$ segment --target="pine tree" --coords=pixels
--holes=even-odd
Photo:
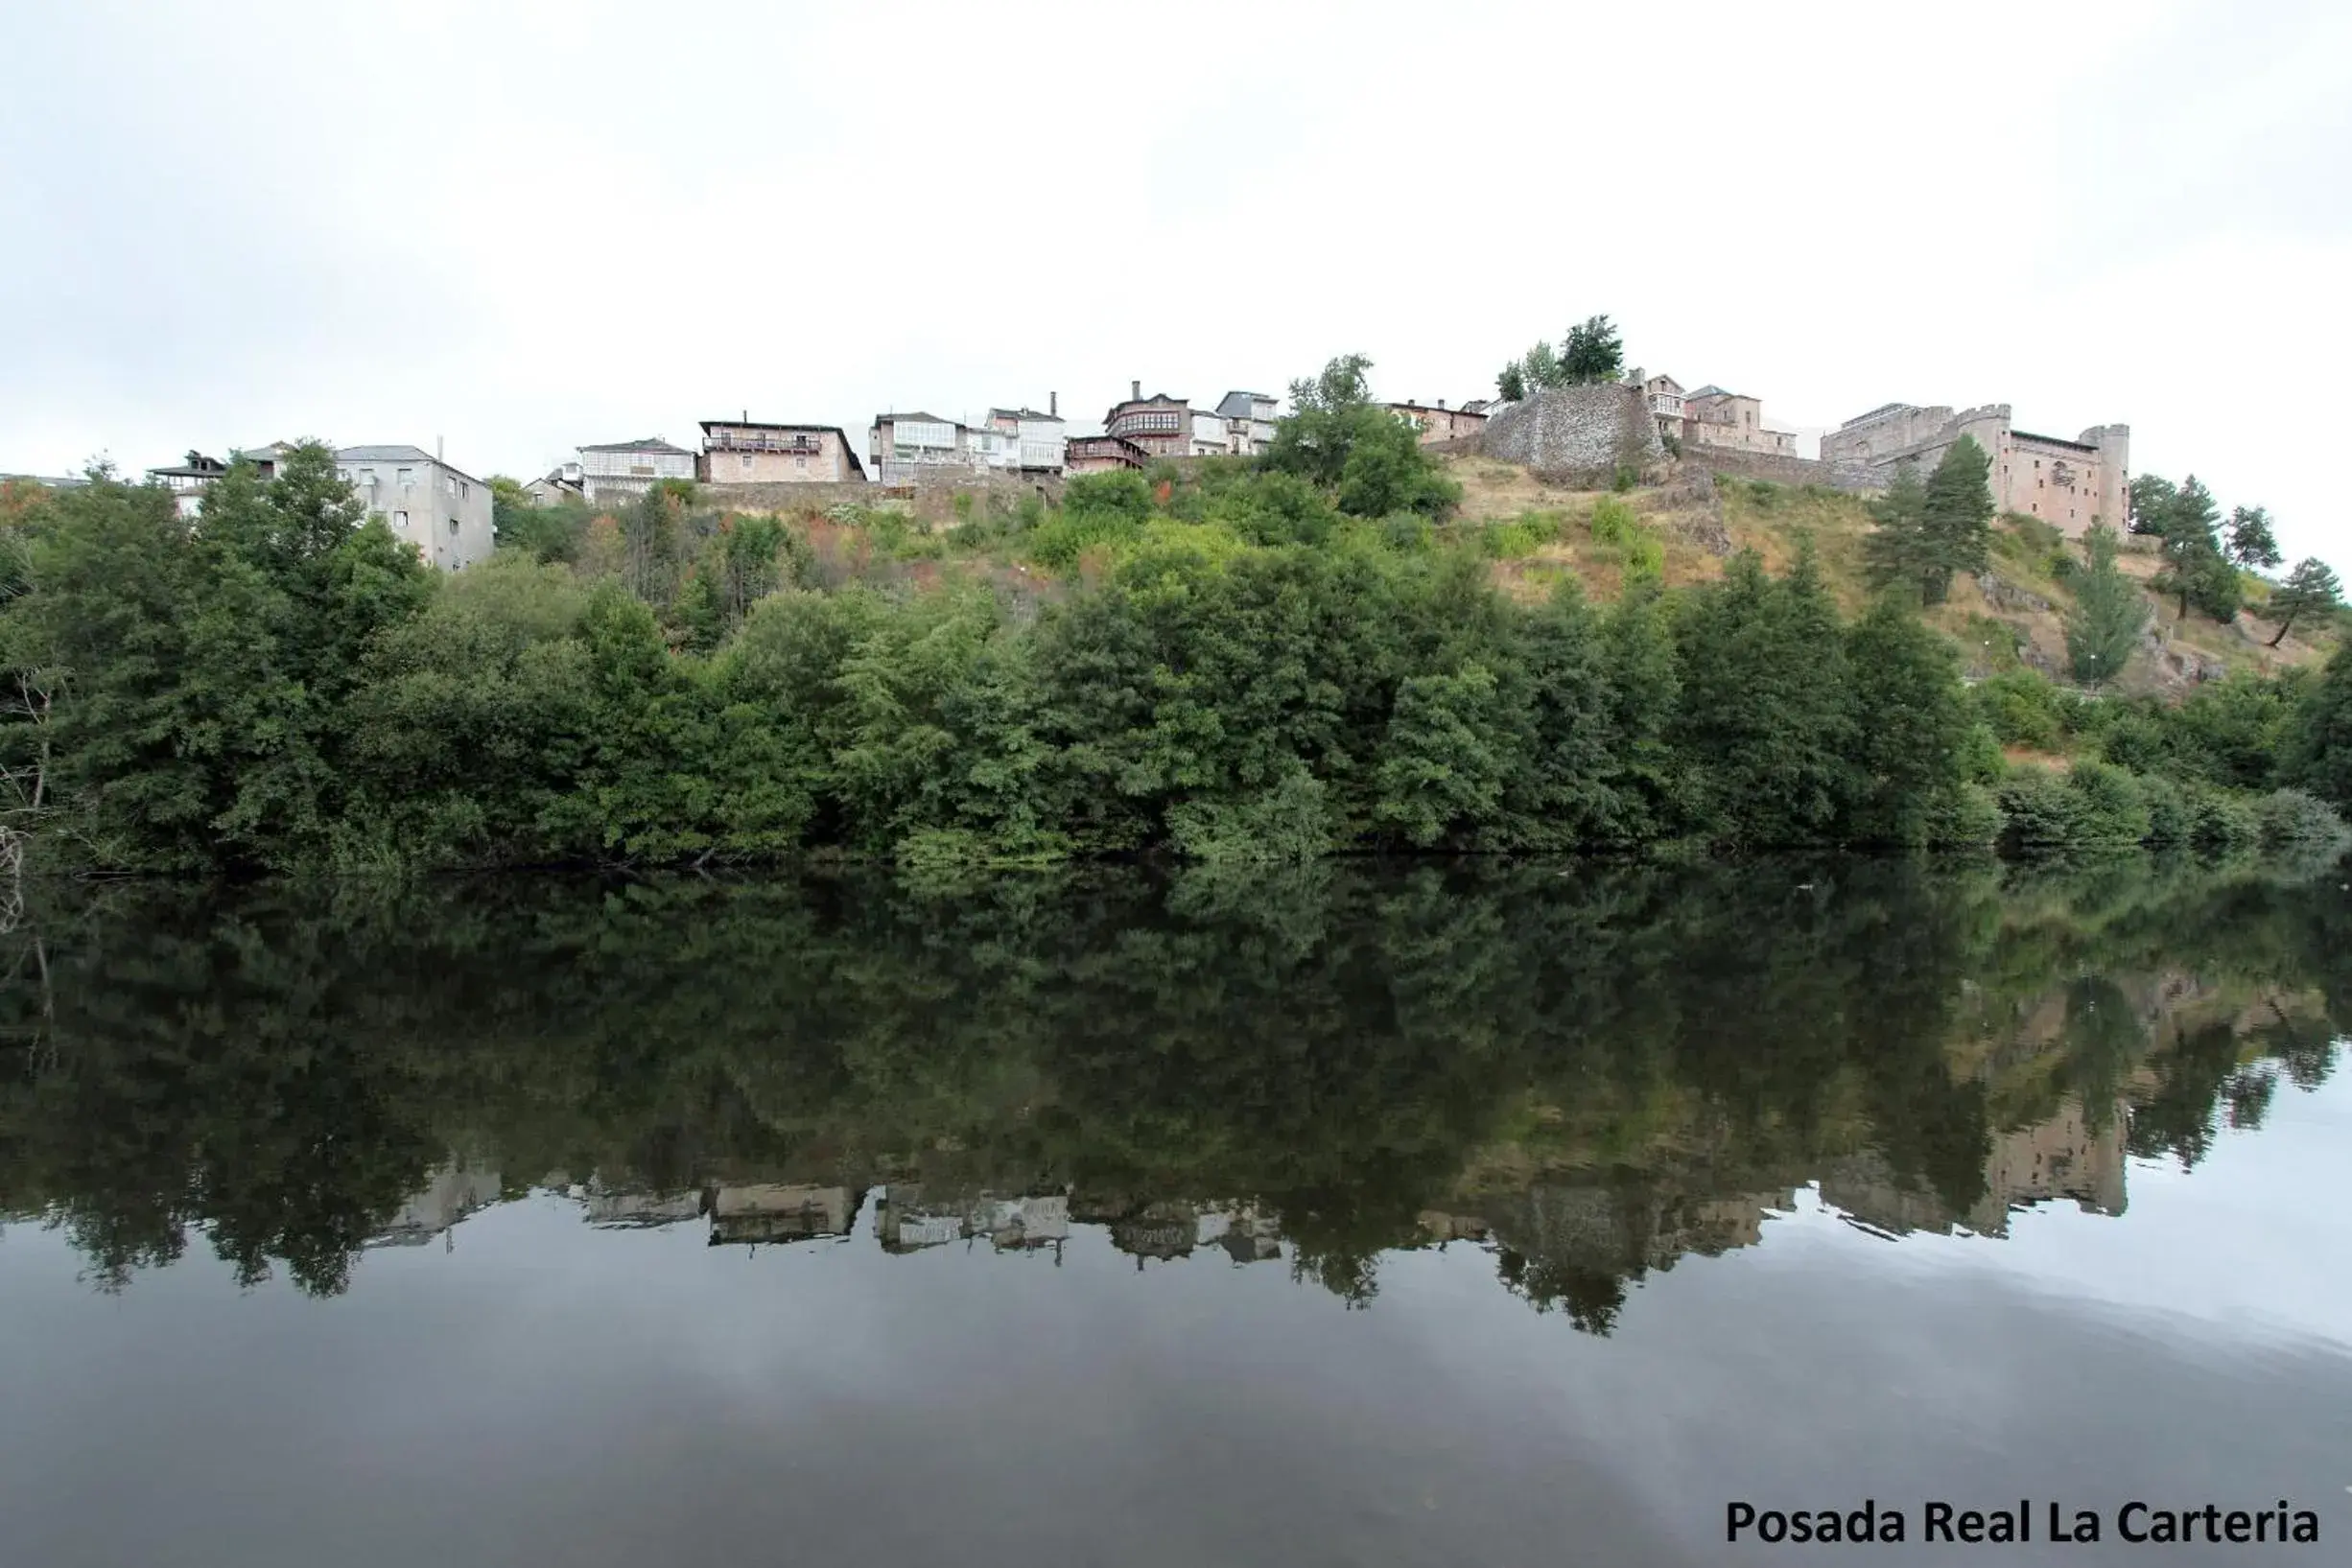
[[[2300,562],[2273,596],[2270,607],[2279,619],[2279,629],[2268,645],[2278,647],[2299,617],[2312,613],[2323,617],[2341,603],[2340,585],[2336,573],[2324,561],[2313,556]]]
[[[2133,484],[2134,503],[2142,530],[2158,534],[2164,567],[2154,581],[2159,592],[2177,597],[2179,615],[2185,620],[2193,604],[2219,623],[2234,620],[2244,591],[2236,570],[2223,553],[2218,534],[2221,514],[2209,491],[2192,475],[2176,490],[2164,481],[2147,477]]]
[[[2267,508],[2239,506],[2233,510],[2228,527],[2227,555],[2240,566],[2251,570],[2267,570],[2281,565],[2283,554],[2276,542]]]
[[[2065,633],[2072,670],[2077,680],[2095,687],[2113,679],[2124,668],[2149,618],[2149,607],[2139,589],[2115,567],[2118,541],[2111,529],[2095,526],[2084,540],[2089,568],[2078,584],[2076,610],[2066,620]]]
[[[1928,570],[1922,580],[1923,600],[1931,604],[1944,601],[1955,572],[1980,572],[1987,566],[1993,503],[1988,482],[1989,457],[1972,438],[1964,435],[1948,448],[1926,482],[1921,520]]]
[[[1925,529],[1926,492],[1915,462],[1897,464],[1888,490],[1868,504],[1875,528],[1865,542],[1866,562],[1874,585],[1883,588],[1898,584],[1910,585],[1924,594],[1934,567]]]

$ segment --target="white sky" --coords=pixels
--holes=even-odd
[[[1134,380],[1206,404],[1234,386],[1276,391],[1341,351],[1369,353],[1382,396],[1488,396],[1501,362],[1593,311],[1619,320],[1633,363],[1762,396],[1769,422],[1811,433],[1885,401],[2012,404],[2020,427],[2066,436],[2106,420],[2132,425],[2134,470],[2204,477],[2224,504],[2269,503],[2290,554],[2322,552],[2352,573],[2352,533],[2322,389],[2352,357],[2352,5],[2283,3],[1674,6],[1517,4],[1198,7],[138,4],[0,0],[0,471],[69,472],[102,452],[128,469],[295,434],[432,444],[473,472],[541,473],[576,444],[658,433],[691,446],[696,419],[734,415],[864,426],[883,407],[960,414],[1060,393],[1064,414],[1090,422]]]

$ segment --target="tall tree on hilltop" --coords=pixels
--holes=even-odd
[[[2095,688],[2114,678],[2125,667],[2149,618],[2150,608],[2139,588],[2116,568],[2119,542],[2113,531],[2102,526],[2093,527],[2083,540],[2089,567],[2077,585],[2075,611],[2066,620],[2065,634],[2072,670],[2077,680]]]
[[[1887,491],[1869,502],[1868,510],[1875,526],[1865,541],[1866,563],[1874,586],[1884,588],[1902,583],[1917,589],[1923,597],[1934,567],[1924,525],[1926,491],[1915,462],[1898,463]]]
[[[2238,565],[2249,570],[2267,570],[2281,565],[2283,555],[2274,535],[2267,508],[2239,506],[2233,510],[2227,528],[2227,554]]]
[[[2219,535],[2220,511],[2209,491],[2192,474],[2177,489],[2154,476],[2144,476],[2133,484],[2134,512],[2140,531],[2154,533],[2160,539],[2159,551],[2164,564],[2154,582],[2158,591],[2177,597],[2179,614],[2184,620],[2193,606],[2218,622],[2233,621],[2242,601],[2243,587],[2236,569],[2223,552]]]
[[[1940,603],[1947,597],[1954,573],[1983,571],[1987,564],[1990,524],[1994,508],[1988,482],[1990,458],[1972,437],[1964,435],[1947,449],[1926,482],[1921,520],[1931,571],[1923,580],[1923,597],[1927,603]]]
[[[1595,385],[1616,381],[1622,375],[1624,359],[1621,338],[1607,315],[1595,315],[1570,329],[1560,355],[1561,371],[1565,385]]]
[[[2271,597],[2270,608],[2279,619],[2279,628],[2268,645],[2275,648],[2281,644],[2296,620],[2306,615],[2324,617],[2341,605],[2340,584],[2334,571],[2321,559],[2313,557],[2302,560]]]
[[[1559,355],[1548,342],[1540,339],[1529,349],[1520,362],[1523,376],[1530,391],[1556,388],[1564,385],[1564,371]]]
[[[1524,374],[1519,362],[1515,360],[1506,363],[1496,379],[1497,393],[1500,399],[1507,402],[1522,401],[1528,393]]]

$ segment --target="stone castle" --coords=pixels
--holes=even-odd
[[[1871,475],[1884,483],[1903,462],[1916,463],[1923,478],[1961,436],[1972,436],[1990,457],[1988,480],[1997,510],[2038,518],[2075,538],[2101,524],[2123,532],[2129,504],[2129,426],[2122,424],[2094,426],[2071,440],[2015,430],[2008,404],[1987,405],[1957,411],[1947,407],[1922,408],[1900,403],[1885,405],[1848,420],[1822,437],[1821,460],[1834,468]]]

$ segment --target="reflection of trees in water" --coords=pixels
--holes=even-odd
[[[1429,1210],[1470,1214],[1510,1289],[1597,1332],[1614,1322],[1628,1282],[1686,1253],[1745,1245],[1774,1195],[1833,1168],[1904,1223],[1965,1223],[2071,1180],[2011,1131],[2076,1113],[2093,1135],[2128,1102],[2129,1149],[2199,1159],[2220,1125],[2255,1126],[2279,1083],[2323,1079],[2352,997],[2352,930],[2332,886],[2134,861],[2045,874],[1860,862],[1681,870],[1604,865],[1153,878],[1105,869],[905,896],[877,881],[591,883],[528,879],[315,898],[274,887],[218,903],[193,892],[122,887],[37,915],[13,940],[40,942],[49,986],[0,992],[0,1209],[52,1215],[108,1286],[180,1255],[191,1225],[250,1283],[280,1262],[303,1290],[329,1295],[457,1146],[478,1151],[511,1182],[593,1173],[603,1190],[680,1193],[732,1181],[1070,1193],[1071,1210],[1144,1235],[1170,1203],[1243,1205],[1278,1219],[1295,1271],[1358,1305],[1375,1299],[1380,1253],[1431,1239]],[[2152,975],[2194,977],[2193,1006],[2148,996]],[[1973,1034],[2000,1047],[1964,1072],[1954,1054]],[[2059,1019],[2045,1039],[2018,1041],[2035,1007]]]

